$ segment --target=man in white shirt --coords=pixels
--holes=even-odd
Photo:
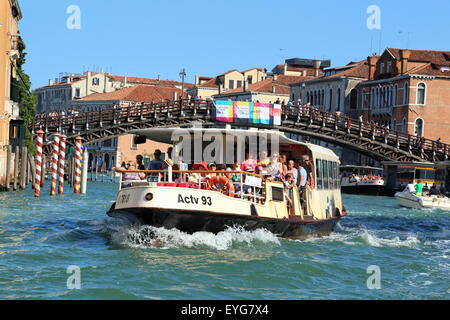
[[[412,181],[406,186],[405,190],[407,190],[412,194],[416,194],[416,191],[414,183]]]

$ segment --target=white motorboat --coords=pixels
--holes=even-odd
[[[415,209],[436,208],[447,210],[450,210],[450,199],[444,196],[438,196],[434,195],[430,196],[418,196],[407,191],[398,192],[394,195],[400,205],[401,206]]]

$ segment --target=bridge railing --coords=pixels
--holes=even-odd
[[[145,120],[162,118],[166,119],[181,117],[209,117],[213,112],[214,102],[210,100],[182,99],[174,101],[165,101],[154,103],[145,103],[132,106],[120,107],[94,111],[80,112],[76,111],[69,115],[39,115],[34,118],[32,126],[33,131],[42,128],[47,132],[66,130],[74,132],[78,130],[89,130],[107,125],[115,125]],[[314,125],[367,139],[388,145],[421,156],[425,153],[431,153],[433,157],[438,154],[439,158],[447,159],[450,151],[449,145],[424,138],[401,133],[397,131],[378,126],[373,123],[363,122],[350,118],[344,114],[328,112],[312,106],[300,105],[282,105],[282,120],[303,123],[309,125]]]

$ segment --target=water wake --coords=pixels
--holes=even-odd
[[[159,228],[151,226],[123,226],[111,235],[114,243],[131,247],[140,248],[146,248],[153,247],[166,249],[175,248],[182,248],[205,247],[212,248],[218,250],[226,250],[232,247],[233,245],[244,244],[251,246],[258,244],[271,244],[280,245],[278,238],[270,232],[264,229],[259,229],[252,231],[247,231],[240,227],[229,227],[224,231],[214,234],[210,232],[201,231],[190,234],[181,231],[177,229],[171,229]]]

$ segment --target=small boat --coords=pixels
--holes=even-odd
[[[418,196],[409,192],[409,191],[405,190],[405,191],[396,193],[395,196],[400,206],[416,209],[426,209],[426,208],[430,209],[437,208],[446,210],[450,210],[450,199],[444,196],[438,196],[434,195],[430,196]]]
[[[306,188],[300,193],[296,185],[288,194],[282,182],[272,181],[269,177],[245,171],[232,171],[218,170],[213,172],[215,176],[207,178],[212,172],[194,165],[192,170],[179,170],[182,164],[171,166],[178,161],[168,161],[168,170],[145,170],[132,172],[147,175],[147,180],[121,181],[116,201],[107,213],[109,216],[125,219],[136,224],[142,224],[169,229],[174,228],[189,233],[204,231],[217,233],[229,227],[240,226],[247,230],[263,228],[279,236],[297,239],[329,235],[341,217],[347,214],[342,202],[338,176],[339,158],[329,149],[309,143],[304,143],[292,140],[275,131],[269,133],[263,132],[276,138],[280,153],[288,154],[288,158],[296,159],[304,155],[308,155],[312,163],[315,186]],[[142,129],[131,132],[139,136],[135,141],[145,141],[142,137],[150,138],[154,141],[173,144],[175,156],[181,147],[178,142],[171,140],[177,128]],[[199,129],[183,129],[189,136],[215,135],[216,139],[229,134],[238,136],[255,134],[254,130],[222,129]],[[229,143],[223,145],[225,149],[223,154],[230,154]],[[202,151],[209,147],[203,142]],[[187,162],[185,154],[182,161]],[[121,174],[131,173],[126,171]]]
[[[374,195],[384,195],[385,184],[382,172],[383,172],[383,169],[374,167],[366,166],[362,166],[344,165],[340,166],[341,178],[341,189],[343,193],[355,194]]]

